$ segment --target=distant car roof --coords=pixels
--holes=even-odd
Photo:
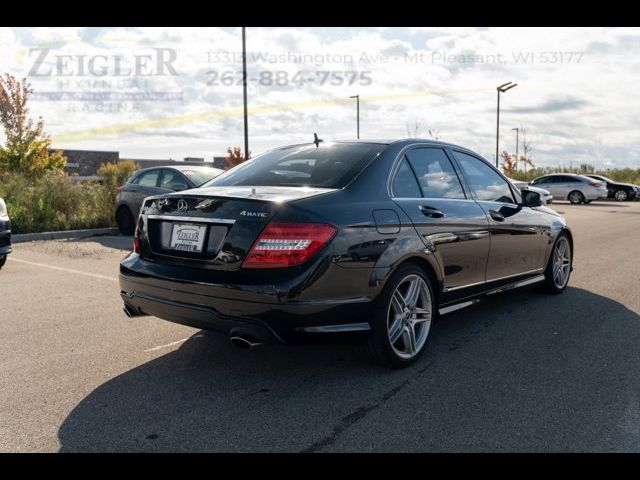
[[[180,171],[193,170],[212,170],[223,171],[222,169],[211,166],[205,165],[158,165],[160,166],[147,167],[139,169],[138,172],[155,169],[161,168],[165,168],[172,169]]]

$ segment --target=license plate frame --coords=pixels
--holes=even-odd
[[[173,223],[170,240],[169,247],[172,251],[191,253],[202,253],[204,248],[205,239],[207,231],[207,226],[200,224],[182,222],[180,223]]]

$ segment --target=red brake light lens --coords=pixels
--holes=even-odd
[[[589,186],[594,187],[600,187],[601,185],[601,183],[599,182],[591,182],[590,181]]]
[[[136,226],[134,234],[133,245],[133,249],[135,253],[140,254],[140,249],[139,234],[138,227]]]
[[[330,242],[338,231],[335,227],[327,224],[282,222],[268,223],[252,247],[243,264],[243,268],[277,268],[294,266],[304,263]]]
[[[116,188],[117,193],[119,193],[123,191],[124,187],[125,186],[120,186]]]

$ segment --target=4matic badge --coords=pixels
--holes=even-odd
[[[268,214],[269,213],[263,212],[259,212],[242,210],[240,213],[241,216],[245,216],[259,218],[267,218]]]

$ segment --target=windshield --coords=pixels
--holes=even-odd
[[[244,162],[209,182],[205,186],[303,186],[321,188],[342,188],[357,176],[386,146],[382,144],[364,143],[328,143],[317,146],[313,145],[295,146],[274,150]]]
[[[184,175],[188,177],[191,182],[198,187],[209,181],[224,172],[224,171],[220,169],[210,168],[202,168],[204,169],[184,170],[180,170]]]

